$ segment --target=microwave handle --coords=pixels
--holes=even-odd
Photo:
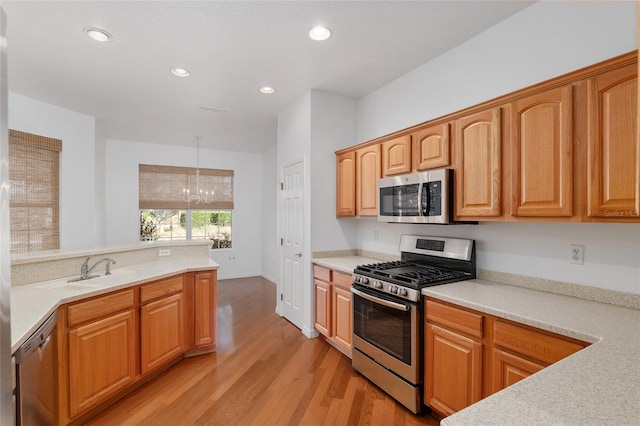
[[[424,186],[428,184],[428,182],[421,182],[419,186],[419,194],[418,198],[419,212],[419,216],[428,216],[430,209],[430,195],[431,194],[427,193],[425,195]],[[424,210],[423,207],[423,197],[426,197],[426,207]]]

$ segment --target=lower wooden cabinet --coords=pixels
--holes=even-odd
[[[424,399],[425,403],[443,415],[450,415],[480,400],[483,395],[483,335],[484,316],[431,300],[425,300],[426,312],[425,338],[424,342],[425,352],[425,378]]]
[[[315,298],[315,319],[314,328],[324,336],[331,337],[331,322],[332,312],[331,308],[332,304],[331,295],[331,284],[315,279],[314,278]]]
[[[210,347],[215,346],[217,339],[217,271],[213,271],[201,272],[195,273],[194,286],[194,346],[197,348]]]
[[[456,332],[428,323],[426,327],[425,346],[426,353],[425,360],[425,366],[429,379],[426,383],[425,390],[425,403],[444,415],[450,415],[482,399],[482,343],[474,340]]]
[[[129,309],[123,312],[116,313],[69,330],[68,334],[69,398],[69,417],[74,417],[86,411],[134,382],[136,375],[136,343],[137,335],[135,327],[135,313],[133,309]]]
[[[315,322],[314,327],[321,335],[325,336],[327,341],[350,358],[352,349],[353,316],[351,288],[351,275],[314,265]]]
[[[586,347],[588,343],[527,326],[430,298],[425,298],[425,326],[424,403],[442,415],[448,416],[543,369],[547,366]]]
[[[493,349],[493,392],[496,392],[509,386],[543,369],[544,366],[524,358],[504,351],[499,349]]]
[[[332,309],[333,316],[334,332],[333,338],[336,344],[342,347],[347,352],[351,353],[352,345],[352,321],[353,310],[352,307],[352,296],[350,290],[337,286],[333,286]]]
[[[185,352],[184,313],[184,297],[182,292],[142,305],[140,319],[141,325],[140,329],[141,347],[141,371],[143,375],[165,364]]]
[[[182,274],[65,305],[59,309],[58,345],[59,375],[58,393],[59,397],[59,424],[77,423],[92,415],[98,407],[116,399],[133,385],[186,355],[209,352],[215,348],[217,319],[217,274],[215,270]]]

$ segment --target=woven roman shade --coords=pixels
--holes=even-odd
[[[196,190],[196,168],[139,164],[139,209],[146,209],[233,209],[233,184],[234,170],[206,169],[200,168],[200,189],[207,191],[214,190],[214,199],[213,203],[201,204],[190,203],[183,201],[183,189],[189,188],[193,195]]]
[[[62,148],[62,140],[54,139],[18,131],[9,130],[9,168],[10,190],[10,236],[12,253],[20,253],[55,249],[59,249],[59,154]]]

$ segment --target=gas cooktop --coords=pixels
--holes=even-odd
[[[402,235],[400,243],[401,255],[401,260],[371,264],[359,265],[354,270],[353,279],[354,283],[369,288],[374,291],[385,293],[415,301],[419,300],[421,288],[435,285],[476,278],[475,247],[474,240],[408,235]]]
[[[470,274],[463,272],[435,266],[420,265],[412,262],[402,261],[393,261],[374,264],[361,265],[356,268],[356,272],[370,277],[383,279],[398,284],[408,286],[412,288],[420,288],[424,286],[439,284],[460,278],[467,279]]]

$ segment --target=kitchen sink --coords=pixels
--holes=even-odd
[[[110,275],[92,275],[85,279],[78,277],[67,279],[63,279],[46,282],[40,284],[36,284],[36,288],[49,289],[63,288],[71,290],[76,290],[102,287],[113,283],[112,279],[116,279],[122,276],[135,273],[137,271],[127,268],[121,268],[117,269],[113,269]]]

